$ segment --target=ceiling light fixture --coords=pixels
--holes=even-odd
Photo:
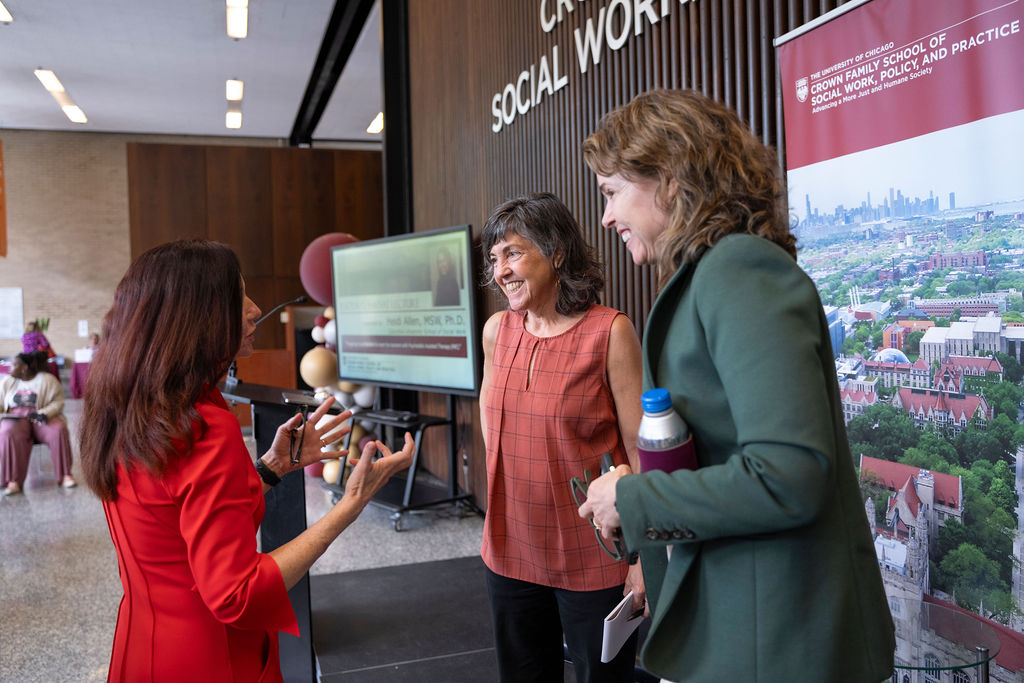
[[[243,97],[244,81],[233,79],[228,79],[226,82],[226,99],[229,101],[241,101]]]
[[[0,2],[0,23],[10,23],[13,21],[13,17],[9,11],[4,5],[3,2]]]
[[[228,129],[240,129],[242,124],[241,102],[228,102],[228,107],[225,119],[225,124]]]
[[[53,71],[39,68],[35,70],[34,73],[47,91],[51,93],[65,92],[65,89]]]
[[[243,81],[236,79],[227,79],[226,84],[225,93],[227,101],[227,111],[225,119],[225,124],[228,129],[237,129],[241,128],[242,122],[242,114],[241,110],[243,95],[244,85]]]
[[[380,133],[383,129],[384,125],[384,119],[383,114],[381,111],[373,120],[366,130],[369,134],[376,134]]]
[[[52,70],[42,69],[35,69],[34,73],[47,91],[50,92],[70,121],[77,123],[87,123],[87,118],[82,110],[73,101],[60,81]]]
[[[73,104],[62,106],[62,110],[71,122],[83,124],[87,122],[87,118],[82,110],[76,105]]]
[[[244,39],[247,35],[247,28],[248,0],[226,0],[226,11],[227,35],[235,39]]]

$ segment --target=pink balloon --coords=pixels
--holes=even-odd
[[[305,249],[300,260],[300,280],[310,298],[322,305],[331,305],[332,301],[330,252],[332,247],[357,241],[357,238],[347,233],[336,232],[322,235],[314,239]]]

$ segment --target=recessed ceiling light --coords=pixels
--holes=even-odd
[[[247,37],[247,11],[248,0],[226,0],[226,9],[227,35],[238,40]]]
[[[226,99],[230,101],[241,101],[243,97],[244,82],[239,80],[230,79],[226,81]]]
[[[63,113],[73,122],[82,124],[87,123],[87,118],[82,110],[76,105],[73,104],[69,105],[61,106]]]
[[[86,123],[87,119],[83,111],[76,105],[67,92],[62,84],[53,71],[44,69],[36,69],[34,73],[43,85],[51,94],[57,102],[66,116],[74,123]]]
[[[39,68],[35,70],[34,73],[47,91],[52,93],[61,92],[65,92],[65,89],[53,71]]]
[[[0,23],[9,23],[13,21],[13,17],[9,11],[4,5],[3,2],[0,2]]]
[[[225,119],[225,124],[228,129],[241,129],[242,121],[241,102],[228,102],[228,107]]]
[[[381,111],[373,120],[367,129],[367,133],[374,134],[378,134],[383,130],[384,124],[384,119],[383,114]]]

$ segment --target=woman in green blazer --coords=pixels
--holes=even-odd
[[[846,437],[828,329],[814,284],[796,263],[795,238],[789,230],[784,184],[773,152],[752,136],[732,111],[692,91],[652,91],[607,115],[582,148],[607,201],[602,224],[617,231],[636,263],[657,264],[661,290],[651,310],[644,336],[644,386],[669,389],[676,409],[692,429],[700,469],[633,474],[623,466],[593,482],[579,514],[593,518],[604,534],[620,533],[628,548],[640,552],[653,622],[641,656],[647,669],[672,681],[882,681],[893,672],[894,635],[868,522]]]

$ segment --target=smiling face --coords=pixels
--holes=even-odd
[[[554,309],[557,297],[557,278],[553,265],[533,242],[511,232],[506,232],[506,239],[495,243],[490,252],[489,257],[493,270],[493,278],[508,299],[510,309],[514,311],[536,311]]]
[[[654,264],[658,258],[655,247],[657,239],[664,231],[668,223],[668,216],[657,202],[658,181],[653,179],[629,180],[617,173],[610,176],[597,175],[600,190],[606,201],[605,209],[602,218],[602,226],[615,230],[625,244],[636,264]]]
[[[235,358],[244,358],[252,355],[254,348],[256,322],[262,313],[259,308],[245,293],[244,281],[243,283],[242,328],[241,343]]]

